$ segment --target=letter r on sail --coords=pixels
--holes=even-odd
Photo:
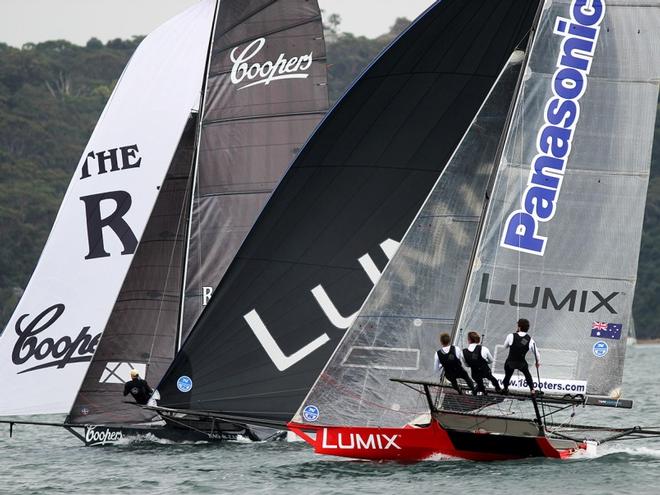
[[[330,340],[327,334],[323,334],[289,356],[285,355],[272,336],[261,319],[256,310],[252,310],[248,314],[244,315],[244,318],[265,350],[268,355],[279,371],[284,371],[310,354]]]

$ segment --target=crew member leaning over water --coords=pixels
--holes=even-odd
[[[536,343],[528,333],[530,325],[528,319],[519,319],[517,323],[517,332],[509,334],[504,343],[504,347],[509,349],[509,353],[504,365],[505,375],[503,382],[504,394],[508,393],[508,389],[512,375],[515,370],[521,371],[525,378],[532,394],[535,394],[534,383],[525,357],[528,351],[532,349],[535,355],[536,367],[540,367],[540,355]]]
[[[496,392],[500,393],[501,389],[498,381],[493,375],[490,367],[494,360],[488,348],[480,344],[481,338],[477,332],[471,331],[467,335],[468,347],[463,350],[463,357],[465,362],[470,368],[472,377],[476,386],[476,391],[486,394],[484,383],[484,379],[488,379],[492,384]]]
[[[473,394],[477,394],[473,382],[468,375],[462,364],[462,354],[460,350],[451,344],[451,338],[449,334],[444,333],[440,335],[440,342],[442,346],[435,354],[435,361],[434,368],[439,371],[444,370],[444,377],[451,382],[453,388],[460,394],[462,394],[458,381],[459,378],[463,379],[471,390]]]

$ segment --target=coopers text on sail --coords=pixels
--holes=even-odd
[[[602,21],[605,13],[605,2],[601,0],[572,0],[570,8],[570,19],[557,17],[553,32],[563,38],[552,82],[553,97],[545,104],[544,119],[545,123],[538,133],[536,143],[538,153],[532,161],[527,186],[521,197],[521,208],[512,212],[506,220],[500,245],[505,248],[543,256],[548,238],[539,234],[539,225],[552,219],[555,213],[564,173],[571,151],[572,142],[580,114],[580,100],[587,90],[588,79]]]

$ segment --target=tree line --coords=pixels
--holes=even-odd
[[[103,43],[94,37],[83,47],[61,40],[25,45],[19,49],[0,43],[0,253],[0,330],[5,326],[36,265],[73,172],[97,120],[123,69],[142,38],[136,37],[129,40],[116,39]],[[660,122],[656,121],[655,140],[651,178],[649,186],[634,306],[634,314],[638,338],[660,338],[660,331],[656,323],[660,318],[660,233]],[[332,104],[368,64],[410,21],[398,18],[389,33],[372,39],[339,32],[340,18],[331,15],[326,29],[328,68],[328,83]]]

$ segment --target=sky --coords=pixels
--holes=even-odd
[[[84,44],[93,36],[105,41],[116,38],[129,38],[134,35],[146,35],[166,20],[194,4],[199,0],[0,0],[0,42],[19,47],[28,42],[34,43],[57,39],[65,39],[77,44]],[[359,35],[374,37],[387,32],[397,17],[406,17],[412,20],[429,6],[434,0],[318,0],[326,17],[335,12],[342,17],[341,30]]]

